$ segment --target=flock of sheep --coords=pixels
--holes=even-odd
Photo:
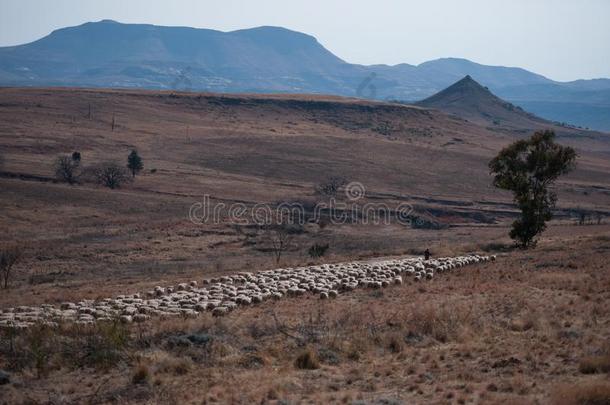
[[[202,280],[202,285],[195,281],[165,288],[159,286],[145,293],[98,300],[84,300],[77,303],[66,302],[56,306],[48,304],[37,307],[24,306],[0,310],[0,328],[24,329],[37,323],[43,323],[54,326],[62,322],[72,322],[83,324],[119,319],[123,323],[142,322],[154,317],[170,317],[174,316],[193,317],[202,312],[211,311],[214,316],[221,316],[242,305],[251,305],[270,299],[278,300],[286,296],[298,296],[308,293],[317,294],[320,299],[331,299],[343,292],[359,288],[382,288],[394,284],[402,284],[406,276],[418,281],[432,278],[437,274],[458,269],[466,265],[495,260],[495,256],[470,255],[448,258],[440,258],[426,261],[421,258],[412,258],[365,263],[355,262],[270,270],[253,273],[245,272],[236,275]]]

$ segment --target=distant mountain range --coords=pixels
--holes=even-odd
[[[426,62],[416,66],[407,64],[367,66],[347,63],[327,50],[312,36],[277,27],[263,27],[229,32],[183,27],[163,27],[151,25],[125,24],[106,20],[58,30],[39,40],[25,45],[0,48],[0,86],[62,86],[117,87],[224,92],[244,92],[315,93],[412,102],[429,97],[467,75],[511,103],[549,120],[602,130],[610,131],[610,79],[580,80],[569,82],[557,82],[523,69],[482,65],[463,59],[448,58]]]

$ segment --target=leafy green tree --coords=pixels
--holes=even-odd
[[[132,150],[128,157],[128,162],[127,166],[130,170],[132,174],[132,178],[133,177],[137,174],[143,169],[143,165],[141,157],[138,154],[136,150]]]
[[[530,139],[517,141],[502,150],[489,164],[490,172],[494,176],[493,185],[499,188],[512,191],[516,203],[521,211],[521,217],[513,222],[510,237],[515,240],[520,247],[525,248],[535,246],[536,242],[535,237],[545,230],[546,224],[552,217],[552,210],[556,203],[556,195],[550,188],[557,178],[561,175],[569,172],[574,168],[577,155],[573,148],[560,145],[555,142],[555,132],[548,130],[536,132]]]

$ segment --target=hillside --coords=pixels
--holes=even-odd
[[[610,143],[603,135],[568,128],[559,140],[578,147],[578,169],[557,181],[558,207],[536,250],[515,250],[507,234],[516,212],[510,195],[493,188],[486,163],[500,148],[528,133],[510,130],[536,119],[522,112],[505,113],[503,102],[467,78],[433,99],[434,104],[474,115],[468,120],[435,108],[330,96],[198,93],[167,91],[54,88],[0,88],[0,244],[18,243],[24,251],[7,288],[0,295],[0,398],[12,404],[43,403],[53,397],[69,403],[122,404],[161,403],[271,403],[283,401],[322,403],[361,401],[396,403],[486,402],[495,403],[596,400],[607,397],[608,385],[602,370],[608,363],[608,245],[610,230]],[[324,269],[375,269],[390,258],[420,257],[429,248],[434,259],[481,253],[497,259],[434,273],[433,279],[409,277],[375,289],[357,288],[337,294],[307,294],[233,304],[234,311],[217,318],[210,308],[221,283],[208,284],[211,301],[193,300],[191,283],[282,267],[275,276],[281,284],[289,273],[292,284],[300,283],[305,265],[319,277]],[[292,229],[279,263],[274,255],[273,232],[248,217],[231,216],[228,207],[252,213],[283,203],[300,204],[307,215],[329,200],[314,190],[330,176],[341,176],[359,187],[361,194],[337,193],[340,215],[360,207],[356,222],[340,221],[327,214]],[[133,181],[111,190],[81,176],[74,186],[54,180],[54,161],[60,155],[80,151],[82,170],[109,160],[123,165],[134,147],[142,157],[144,168]],[[33,310],[61,310],[57,323],[14,330],[9,322],[32,322]],[[399,206],[407,207],[410,222],[377,223],[367,206],[396,216]],[[222,215],[195,222],[190,214],[205,204]],[[501,114],[508,121],[498,128],[475,119],[485,114]],[[105,320],[104,309],[119,308],[133,317]],[[242,294],[245,284],[234,279],[222,294]],[[156,286],[173,294],[142,300]],[[314,245],[329,246],[323,258],[309,254]],[[268,274],[258,280],[263,288],[270,287]],[[587,224],[575,226],[584,212]]]
[[[40,302],[110,295],[117,289],[139,290],[160,282],[188,278],[204,269],[209,274],[269,267],[271,258],[264,233],[254,227],[227,222],[194,224],[188,218],[190,208],[208,195],[214,205],[240,203],[248,207],[294,201],[311,208],[319,199],[313,187],[333,175],[363,184],[366,191],[359,203],[384,204],[392,209],[402,203],[412,206],[413,226],[335,225],[322,228],[312,223],[297,235],[284,260],[296,264],[308,261],[307,249],[313,242],[330,243],[329,261],[417,251],[429,245],[441,250],[449,243],[464,244],[464,234],[471,243],[488,243],[506,235],[506,227],[515,214],[509,195],[492,188],[486,163],[498,150],[523,134],[489,128],[439,111],[415,106],[322,96],[284,95],[235,95],[52,88],[48,89],[0,89],[0,188],[0,223],[4,231],[0,241],[23,241],[31,246],[24,265],[30,270],[15,282],[19,286],[0,298],[0,302]],[[574,136],[559,139],[577,146],[580,156],[577,170],[559,182],[559,221],[572,221],[578,209],[610,216],[609,149],[605,140]],[[130,150],[136,147],[144,161],[144,170],[132,183],[114,191],[86,182],[72,186],[53,182],[53,164],[58,155],[80,151],[84,168],[109,160],[123,164]]]
[[[330,94],[385,100],[417,101],[430,96],[467,75],[507,100],[547,119],[603,130],[610,130],[610,106],[609,79],[583,80],[566,83],[557,82],[520,68],[481,65],[464,59],[447,58],[426,62],[419,65],[400,64],[395,66],[379,65],[364,66],[349,63],[332,54],[312,36],[279,27],[260,27],[229,32],[183,27],[165,27],[143,24],[124,24],[106,20],[58,30],[43,38],[29,44],[0,48],[0,86],[65,86],[164,89],[223,92],[292,93]]]

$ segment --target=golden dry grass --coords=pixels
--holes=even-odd
[[[17,350],[28,355],[12,357],[4,345],[0,365],[14,372],[14,382],[4,390],[11,403],[41,401],[50,396],[71,402],[114,403],[208,403],[273,403],[284,400],[311,403],[385,401],[395,403],[526,403],[603,404],[609,399],[607,373],[601,370],[592,375],[582,364],[606,364],[595,356],[603,356],[610,338],[610,316],[605,309],[610,298],[607,235],[544,240],[536,250],[510,252],[494,262],[443,275],[426,283],[410,283],[378,291],[358,290],[325,302],[309,296],[240,309],[223,318],[171,319],[128,328],[126,341],[122,326],[107,325],[102,330],[76,332],[69,327],[42,337],[28,333],[12,338]],[[38,363],[32,345],[50,350],[49,356]],[[79,364],[73,361],[82,350],[89,350],[88,362]],[[578,270],[563,264],[578,261]],[[43,373],[36,372],[41,362]]]

